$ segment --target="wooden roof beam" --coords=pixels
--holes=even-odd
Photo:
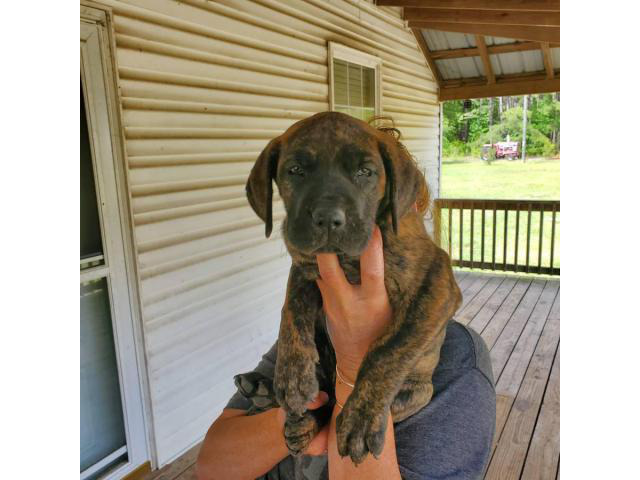
[[[435,62],[431,55],[431,53],[420,29],[411,29],[421,50],[433,74],[435,80],[439,88],[441,85],[443,80],[441,75]]]
[[[546,70],[542,71],[517,73],[511,74],[505,74],[496,76],[496,83],[501,83],[516,82],[534,80],[543,80],[547,78]],[[443,80],[442,85],[443,88],[449,88],[471,86],[480,86],[486,84],[486,77],[482,77],[468,77]],[[560,70],[558,69],[554,71],[555,76],[559,76]]]
[[[408,7],[404,9],[404,19],[408,21],[418,21],[483,24],[504,25],[553,26],[560,27],[560,12],[554,12],[517,11],[499,10],[486,10],[452,9],[414,8]]]
[[[490,10],[527,11],[560,11],[560,0],[520,0],[516,1],[512,0],[377,0],[376,4],[380,6],[414,7],[423,8],[441,8],[464,9]]]
[[[484,69],[488,84],[492,84],[496,83],[496,79],[494,74],[489,55],[485,41],[484,36],[480,35],[476,35],[475,38],[476,42],[482,61]]]
[[[409,21],[407,25],[411,28],[417,28],[471,34],[477,34],[487,36],[494,36],[498,37],[541,42],[549,42],[560,43],[560,28],[556,27],[521,26],[505,25],[477,24],[450,23],[439,22]]]
[[[550,46],[548,42],[541,42],[541,48],[543,56],[543,60],[547,77],[547,78],[552,79],[554,78],[554,69],[551,54]]]
[[[490,55],[495,54],[516,52],[523,51],[532,51],[541,49],[539,42],[527,41],[523,42],[519,42],[506,44],[499,44],[487,46],[487,50]],[[464,48],[440,50],[431,50],[431,55],[434,60],[480,56],[480,54],[477,47],[467,47],[469,48]],[[559,44],[553,43],[548,43],[551,48],[559,47]]]
[[[504,96],[556,92],[560,91],[560,78],[549,79],[545,78],[544,79],[526,80],[507,82],[498,82],[494,84],[476,85],[457,87],[440,88],[439,99],[441,101]]]

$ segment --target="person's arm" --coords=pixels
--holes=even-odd
[[[338,453],[336,442],[336,418],[340,411],[340,407],[336,405],[331,419],[328,440],[328,451],[329,479],[334,480],[348,479],[353,480],[363,479],[374,480],[400,480],[401,478],[396,454],[395,441],[392,419],[390,414],[388,417],[383,450],[381,454],[377,459],[370,455],[360,464],[356,466],[348,456],[343,458]],[[350,388],[338,381],[336,385],[336,397],[343,406],[350,393]]]
[[[285,420],[284,411],[278,407],[255,415],[247,416],[244,410],[226,408],[209,429],[202,444],[196,467],[198,480],[229,479],[253,479],[266,473],[289,454],[285,441],[283,431]],[[305,453],[311,455],[320,455],[327,449],[327,429],[323,429],[314,438]],[[329,396],[321,393],[314,401],[307,405],[310,410],[318,408],[327,402]]]
[[[288,455],[282,431],[283,423],[277,409],[272,409],[256,415],[246,416],[244,411],[233,409],[225,409],[210,427],[203,442],[197,461],[197,480],[210,480],[223,478],[234,479],[253,479],[263,474]]]
[[[328,320],[327,325],[336,356],[338,368],[348,383],[353,384],[361,364],[371,344],[377,339],[390,323],[392,311],[384,283],[384,263],[381,233],[376,226],[371,240],[360,257],[361,285],[351,285],[347,280],[335,254],[318,254],[317,259],[321,278],[317,282],[323,298],[323,306]],[[357,467],[349,456],[341,458],[337,450],[336,419],[342,409],[336,404],[330,424],[328,440],[328,451],[329,473],[331,480],[343,480],[374,479],[395,480],[401,478],[397,460],[392,419],[388,414],[383,451],[377,459],[370,455]],[[336,401],[343,406],[351,393],[351,387],[336,379]]]

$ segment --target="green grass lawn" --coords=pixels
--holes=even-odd
[[[500,160],[488,165],[477,159],[442,161],[441,198],[515,199],[558,200],[560,196],[560,159],[531,159],[524,163],[518,160],[512,161]],[[545,213],[543,217],[542,254],[539,248],[540,222],[540,213],[534,212],[531,216],[529,265],[537,266],[540,259],[542,267],[549,266],[551,261],[551,244],[552,216],[550,212]],[[506,263],[516,263],[516,211],[507,214],[507,228]],[[497,264],[502,264],[505,260],[504,212],[497,212],[496,219],[495,259]],[[520,212],[519,216],[517,264],[525,265],[526,260],[527,230],[527,212]],[[462,259],[471,260],[471,244],[470,240],[471,220],[471,211],[466,209],[463,213],[462,230]],[[485,216],[485,236],[484,261],[493,261],[493,211],[486,211]],[[451,230],[452,259],[460,259],[460,223],[459,210],[453,210]],[[482,223],[480,211],[474,211],[474,232],[473,261],[479,261],[482,255],[481,236]],[[560,235],[560,214],[556,212],[555,223],[555,236],[553,258],[553,267],[560,267],[559,239]],[[448,232],[449,228],[448,212],[445,208],[442,212],[442,246],[447,248],[449,244]]]
[[[537,199],[558,200],[560,196],[560,159],[542,159],[534,158],[524,163],[519,160],[510,161],[504,160],[498,160],[489,165],[478,159],[451,160],[443,159],[440,197],[445,198],[479,198],[502,199]]]

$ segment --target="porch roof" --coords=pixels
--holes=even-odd
[[[560,0],[522,0],[517,2],[504,0],[378,0],[376,5],[403,7],[403,16],[412,30],[433,72],[439,87],[439,100],[446,100],[560,91]]]

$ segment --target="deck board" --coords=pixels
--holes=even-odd
[[[559,368],[560,358],[560,352],[558,349],[552,368],[551,373],[538,418],[530,445],[521,480],[535,480],[541,478],[555,478],[557,473],[559,457],[559,422],[560,400],[559,396],[560,382]]]
[[[504,480],[519,479],[521,474],[533,434],[543,398],[559,343],[559,316],[549,315],[548,319],[534,351],[524,377],[521,382],[503,428],[496,427],[496,435],[498,439],[485,479],[489,480]],[[499,381],[496,387],[497,393],[506,397],[511,397],[513,390],[511,378],[503,382]]]
[[[516,284],[518,279],[514,277],[507,277],[496,291],[492,295],[482,308],[467,325],[469,326],[478,332],[482,332],[492,318],[501,306]]]
[[[492,278],[492,276],[486,275],[479,275],[474,277],[470,285],[462,292],[463,296],[463,301],[459,309],[461,311],[465,309],[466,307],[476,296]]]
[[[550,480],[559,478],[559,370],[560,280],[555,278],[456,270],[455,275],[463,295],[463,303],[454,318],[481,333],[490,350],[496,383],[496,429],[491,458],[485,479],[490,480],[533,479]],[[195,462],[199,448],[198,444],[171,464],[149,475],[145,480],[195,480]]]
[[[510,292],[507,297],[502,303],[485,328],[480,333],[490,350],[492,348],[507,323],[529,289],[532,283],[531,279],[526,278],[524,279],[519,279],[514,287]]]
[[[455,320],[466,325],[472,320],[475,316],[484,306],[491,297],[497,288],[505,281],[505,277],[495,277],[490,279],[476,295],[473,299],[469,301],[466,305],[457,312],[455,316]]]

